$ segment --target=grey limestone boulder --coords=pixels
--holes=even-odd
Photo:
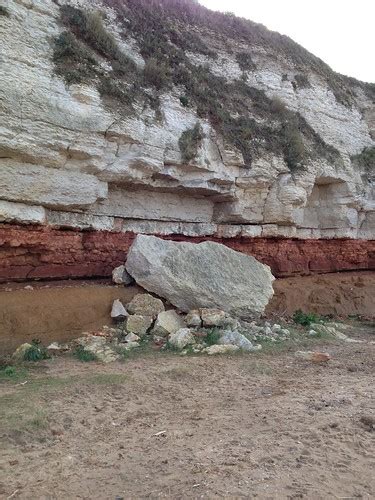
[[[164,240],[154,236],[138,235],[130,248],[126,263],[126,269],[140,286],[166,299],[181,310],[187,312],[192,309],[209,308],[220,309],[240,318],[252,318],[261,315],[273,294],[272,283],[274,279],[269,267],[261,263],[254,258],[233,250],[224,245],[213,242],[205,242],[197,244]]]

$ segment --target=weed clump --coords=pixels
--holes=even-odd
[[[220,330],[217,328],[211,328],[207,333],[206,338],[205,336],[205,341],[208,346],[210,346],[218,344],[219,341],[221,336]]]
[[[299,324],[306,327],[310,326],[312,323],[316,323],[319,322],[319,318],[316,314],[312,313],[304,313],[300,310],[298,310],[294,313],[293,317],[293,321],[297,324]]]
[[[198,148],[204,138],[202,128],[199,123],[195,123],[197,124],[191,129],[185,130],[182,134],[179,140],[179,145],[182,156],[183,161],[187,163],[191,161],[197,156]]]
[[[30,346],[25,352],[23,358],[24,361],[30,361],[34,362],[44,360],[49,358],[51,356],[49,356],[46,348],[42,345],[40,340],[36,339],[33,339]]]
[[[98,360],[97,356],[93,353],[89,351],[85,350],[83,346],[78,346],[74,352],[73,351],[73,356],[77,358],[79,361],[84,362],[89,362],[96,361]]]

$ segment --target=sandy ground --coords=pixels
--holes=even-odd
[[[105,366],[97,363],[82,363],[69,357],[58,358],[34,365],[13,379],[0,382],[0,429],[1,441],[0,498],[45,499],[234,498],[255,498],[280,499],[375,498],[375,433],[368,424],[375,415],[375,343],[375,330],[368,327],[365,333],[353,328],[352,336],[362,339],[365,343],[351,344],[315,339],[314,348],[329,352],[333,359],[326,365],[317,365],[294,357],[295,350],[308,347],[307,341],[255,354],[215,357],[182,357],[176,354],[144,353],[126,361]]]

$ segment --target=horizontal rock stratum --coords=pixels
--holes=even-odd
[[[130,232],[86,231],[52,228],[44,226],[27,226],[0,224],[0,281],[58,278],[90,277],[110,277],[114,268],[124,263],[129,249],[136,235]],[[274,275],[278,277],[356,270],[368,270],[375,269],[375,241],[342,239],[324,240],[301,240],[281,238],[263,238],[237,237],[227,238],[176,236],[167,236],[178,240],[198,243],[208,239],[224,244],[236,250],[255,257],[260,261],[270,266]]]
[[[254,23],[210,11],[191,0],[100,0],[93,2],[8,0],[0,15],[1,58],[0,91],[0,193],[1,252],[0,274],[4,279],[67,276],[103,276],[123,259],[135,233],[143,233],[171,237],[218,239],[247,253],[260,254],[277,274],[372,268],[374,235],[375,229],[375,203],[374,199],[375,125],[374,86],[334,73],[328,66],[291,40]],[[300,243],[295,241],[336,239],[336,243]],[[28,227],[31,242],[27,245],[21,225]],[[89,252],[88,244],[98,253]],[[16,252],[16,239],[21,242]],[[152,36],[148,28],[152,20]]]
[[[214,242],[205,242],[198,244],[168,241],[152,236],[138,235],[130,248],[125,266],[128,272],[141,287],[166,299],[182,311],[187,312],[192,309],[205,308],[219,308],[235,316],[246,318],[256,317],[263,313],[266,306],[273,295],[272,283],[274,279],[269,267],[261,263],[254,258],[232,250],[225,246]]]

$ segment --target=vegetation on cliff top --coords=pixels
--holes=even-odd
[[[192,63],[186,52],[190,51],[214,58],[215,54],[193,28],[209,21],[212,29],[221,29],[222,33],[234,36],[233,27],[239,27],[238,36],[255,36],[249,26],[253,27],[258,37],[268,31],[263,27],[237,18],[208,11],[194,2],[183,0],[164,0],[160,3],[153,0],[107,0],[108,4],[116,8],[118,15],[117,21],[123,26],[123,36],[130,36],[137,42],[141,54],[145,60],[145,66],[143,70],[121,51],[115,38],[105,28],[102,15],[98,12],[85,11],[68,5],[61,6],[61,20],[66,29],[55,41],[54,58],[57,73],[69,83],[91,82],[96,84],[103,97],[124,104],[129,111],[134,110],[133,104],[137,102],[157,110],[160,90],[183,89],[179,100],[185,106],[194,106],[199,117],[207,119],[226,140],[241,151],[247,166],[265,151],[283,156],[289,168],[293,170],[303,167],[308,158],[322,156],[334,163],[339,156],[338,152],[323,141],[299,114],[288,110],[283,104],[274,99],[269,99],[263,91],[250,87],[246,82],[246,72],[255,68],[250,55],[241,51],[235,56],[245,74],[242,79],[231,82],[213,74],[207,66],[198,66]],[[180,138],[180,148],[185,161],[191,161],[193,152],[191,137],[188,132]],[[298,86],[307,86],[309,81],[300,74]],[[103,69],[102,59],[110,63],[112,70]],[[193,129],[192,139],[199,136],[198,130]]]

